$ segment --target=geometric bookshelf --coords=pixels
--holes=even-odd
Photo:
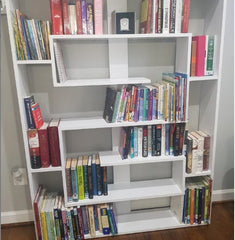
[[[186,179],[190,177],[209,175],[213,180],[214,176],[215,152],[222,65],[226,0],[191,0],[189,19],[189,33],[171,34],[135,34],[115,35],[111,34],[111,12],[115,9],[119,11],[138,11],[141,0],[104,1],[107,11],[104,15],[104,35],[76,36],[65,35],[59,36],[50,36],[51,60],[29,60],[23,61],[17,60],[13,31],[13,21],[12,14],[16,8],[31,18],[50,20],[49,0],[38,1],[10,0],[6,2],[6,7],[15,79],[23,137],[31,200],[33,200],[39,184],[45,185],[49,190],[64,192],[65,206],[85,205],[108,202],[114,202],[117,212],[118,232],[122,234],[176,228],[189,226],[182,223],[183,199]],[[168,122],[162,121],[107,123],[101,118],[104,106],[106,87],[110,85],[153,83],[159,80],[163,72],[184,72],[188,77],[188,92],[186,121],[189,127],[189,131],[198,130],[206,131],[211,137],[210,149],[209,170],[195,175],[185,173],[185,156],[176,157],[164,156],[121,160],[117,150],[119,139],[120,128],[124,126],[138,126],[158,124],[164,124]],[[44,119],[60,117],[59,134],[61,157],[61,167],[53,167],[37,169],[31,169],[27,133],[27,123],[23,98],[32,94],[39,100]],[[108,166],[109,174],[109,195],[72,203],[67,201],[65,175],[65,162],[67,156],[91,151],[100,153],[101,166]],[[214,76],[196,77],[190,77],[190,64],[192,35],[216,35],[216,60]],[[53,46],[54,41],[60,43],[63,50],[65,67],[68,75],[68,80],[64,83],[57,83],[55,60]]]

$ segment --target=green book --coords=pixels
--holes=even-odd
[[[206,38],[206,50],[205,59],[206,57],[205,62],[205,73],[204,73],[206,76],[211,75],[213,75],[214,58],[214,54],[215,40],[215,36],[209,35],[207,35]]]

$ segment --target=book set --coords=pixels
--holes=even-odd
[[[183,155],[184,151],[182,150],[186,148],[185,144],[184,146],[185,123],[177,123],[175,124],[169,124],[161,125],[161,124],[136,127],[125,127],[121,129],[120,134],[119,152],[122,159],[141,157],[145,158],[149,157],[160,156],[164,155],[167,156],[176,156]]]
[[[108,123],[115,122],[131,121],[136,122],[140,121],[161,120],[170,122],[185,121],[186,117],[187,99],[187,75],[180,73],[163,73],[161,83],[155,83],[151,85],[133,85],[123,86],[120,91],[110,87],[107,88],[106,93],[105,105],[103,115],[103,117]]]
[[[192,39],[191,61],[191,67],[190,72],[191,76],[212,76],[214,73],[215,55],[215,51],[216,37],[213,35],[201,35],[199,36],[194,36]]]
[[[73,35],[78,34],[103,34],[103,5],[102,0],[95,0],[91,1],[83,0],[50,0],[51,16],[52,28],[52,32],[54,35],[69,34]]]
[[[105,166],[101,167],[100,164],[99,154],[90,154],[88,155],[80,155],[76,158],[67,158],[66,161],[65,168],[66,180],[67,194],[68,202],[75,202],[80,201],[84,199],[93,199],[94,196],[108,195],[107,172],[107,167]]]
[[[210,211],[212,192],[212,179],[208,176],[202,176],[204,177],[199,177],[187,179],[186,182],[186,186],[184,198],[184,202],[182,220],[183,223],[192,225],[195,224],[202,224],[209,223],[210,221]]]
[[[139,32],[142,33],[161,33],[165,34],[172,33],[187,33],[188,31],[189,14],[190,8],[190,0],[142,0],[141,5],[140,29]]]
[[[48,122],[44,122],[41,112],[40,108],[39,103],[35,103],[34,96],[32,95],[24,98],[24,103],[26,114],[28,130],[27,131],[28,141],[30,154],[31,166],[32,169],[42,168],[46,168],[50,166],[55,167],[62,165],[60,159],[59,138],[58,133],[59,119],[52,119]]]
[[[37,20],[33,19],[28,19],[27,16],[22,13],[17,8],[14,13],[14,23],[13,27],[14,31],[15,42],[17,58],[19,60],[41,60],[50,59],[49,36],[51,33],[50,21]]]
[[[203,131],[194,131],[189,133],[188,134],[186,140],[187,144],[187,148],[186,153],[187,151],[186,158],[186,173],[190,174],[190,173],[194,174],[209,170],[209,163],[210,143],[211,140],[210,135]]]
[[[114,207],[112,203],[95,205],[83,206],[65,207],[64,201],[62,196],[56,192],[47,192],[46,188],[40,185],[35,196],[33,203],[33,207],[35,215],[36,221],[36,227],[38,239],[69,239],[73,240],[78,239],[83,239],[87,237],[87,236],[94,237],[98,234],[102,236],[103,235],[115,235],[118,233],[115,212]]]

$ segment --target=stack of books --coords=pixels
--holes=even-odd
[[[95,196],[108,195],[107,174],[107,167],[101,167],[100,164],[99,154],[92,154],[88,155],[81,155],[76,158],[67,158],[66,163],[65,169],[66,175],[67,197],[69,202],[76,202],[80,200],[87,199],[91,199]]]
[[[209,162],[210,142],[211,138],[210,135],[203,131],[194,131],[189,133],[186,140],[187,144],[187,148],[186,153],[187,151],[186,158],[186,173],[191,173],[193,174],[200,173],[209,169]]]
[[[52,28],[52,32],[54,35],[69,34],[103,34],[103,1],[101,0],[85,1],[87,0],[50,0],[51,16]]]
[[[163,73],[161,82],[150,85],[131,85],[125,86],[120,90],[108,87],[106,91],[105,108],[104,106],[103,118],[108,122],[136,121],[158,120],[162,120],[170,122],[181,121],[186,121],[187,86],[187,75],[180,73]]]
[[[33,95],[24,98],[24,102],[26,114],[28,129],[27,131],[29,147],[30,154],[31,166],[34,169],[43,167],[47,167],[51,166],[56,167],[61,165],[60,156],[58,129],[60,119],[53,119],[47,122],[44,122],[41,112],[39,104],[35,102]]]
[[[39,187],[34,200],[33,205],[36,221],[36,227],[38,239],[58,239],[85,239],[89,233],[91,237],[95,237],[97,233],[105,235],[115,235],[118,233],[114,207],[112,203],[106,204],[95,205],[76,207],[78,206],[70,207],[65,207],[63,197],[56,192],[52,193],[51,191],[49,194],[43,186],[39,186]]]
[[[49,21],[45,21],[32,19],[32,20],[29,19],[16,8],[14,15],[14,25],[13,25],[15,41],[16,48],[16,52],[18,60],[41,60],[50,59],[49,36],[51,34],[50,23]]]
[[[210,222],[210,208],[211,202],[212,184],[212,180],[209,176],[205,176],[203,177],[199,177],[187,179],[185,192],[184,199],[182,222],[186,224],[191,224],[191,225],[195,224],[208,223]]]
[[[168,124],[162,125],[160,124],[147,126],[133,127],[125,127],[121,129],[120,135],[119,152],[122,159],[132,158],[139,157],[164,156],[176,156],[183,155],[186,145],[184,144],[185,130],[185,123],[176,123],[172,124]]]

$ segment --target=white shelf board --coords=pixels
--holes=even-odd
[[[216,75],[214,76],[205,76],[193,77],[189,77],[189,81],[191,82],[202,81],[211,81],[218,80],[218,76]]]
[[[162,197],[166,197],[183,195],[184,193],[174,181],[172,178],[164,179],[144,181],[133,182],[129,183],[109,184],[108,187],[108,196],[96,196],[92,199],[88,199],[80,200],[77,202],[70,202],[66,203],[66,207],[78,205],[85,205],[98,204],[112,202],[128,201],[142,199],[146,199]]]
[[[169,122],[161,120],[140,121],[136,122],[128,122],[128,121],[112,123],[107,123],[103,118],[99,117],[89,117],[91,118],[87,118],[81,119],[83,118],[69,119],[61,119],[59,126],[59,130],[63,131],[72,130],[90,129],[105,128],[122,127],[133,126],[137,126],[152,125],[159,124],[176,123],[174,122]],[[183,122],[182,120],[178,123]]]
[[[50,166],[46,168],[31,169],[31,173],[38,173],[51,172],[62,171],[62,167],[61,166],[57,167],[54,167]]]
[[[159,210],[133,211],[133,212],[129,214],[121,215],[116,216],[116,218],[118,233],[117,235],[129,234],[141,232],[158,231],[156,230],[172,229],[186,227],[193,227],[209,225],[204,223],[200,224],[192,224],[194,225],[180,223],[174,213],[169,209],[161,209],[163,210]],[[112,235],[104,235],[100,232],[96,230],[96,237],[107,237]],[[86,234],[88,235],[85,235],[85,239],[89,239],[91,238],[90,234]]]
[[[185,173],[185,177],[193,177],[202,176],[211,175],[211,171],[209,169],[208,171],[198,172],[199,173],[189,174]]]
[[[151,39],[164,38],[180,38],[191,37],[192,35],[192,33],[188,33],[170,34],[157,34],[153,33],[151,34],[113,34],[93,35],[50,35],[50,39],[55,40],[83,40],[107,39],[148,39],[153,38]]]
[[[56,82],[55,87],[65,87],[84,86],[94,86],[111,85],[130,84],[138,84],[151,83],[151,80],[143,77],[138,77],[140,78],[125,78],[115,79],[117,78],[112,79],[108,78],[102,79],[86,79],[72,80],[68,80],[63,83],[57,83]]]
[[[179,161],[183,161],[185,160],[185,156],[164,156],[166,155],[161,156],[157,156],[151,157],[153,156],[145,157],[137,157],[133,158],[127,157],[129,158],[125,159],[122,160],[120,155],[118,152],[114,151],[106,151],[102,152],[99,152],[101,166],[116,166],[125,165],[140,164],[144,163],[145,164],[149,163],[168,162]]]
[[[17,60],[17,64],[22,65],[34,65],[41,64],[39,65],[44,64],[50,64],[53,62],[50,60]]]

